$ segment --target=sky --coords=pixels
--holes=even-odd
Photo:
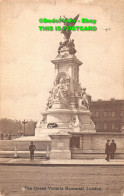
[[[38,27],[40,25],[39,18],[58,19],[59,17],[64,15],[68,18],[72,18],[79,14],[80,14],[79,18],[97,19],[96,23],[97,31],[78,31],[72,32],[71,38],[75,40],[75,46],[77,51],[76,55],[79,60],[83,62],[82,66],[80,66],[80,82],[82,86],[87,88],[87,93],[91,95],[93,100],[101,99],[106,100],[113,98],[120,99],[124,99],[124,24],[124,0],[107,0],[109,1],[97,0],[49,0],[45,1],[41,0],[0,0],[0,9],[1,13],[0,18],[1,27],[0,32],[0,47],[1,51],[0,58],[0,105],[1,117],[21,120],[25,119],[40,120],[41,113],[45,108],[50,89],[53,87],[54,78],[54,66],[50,60],[54,60],[57,55],[57,51],[59,44],[59,42],[63,40],[63,35],[58,31],[40,31]],[[81,22],[77,25],[84,26]],[[107,32],[105,28],[111,28]]]

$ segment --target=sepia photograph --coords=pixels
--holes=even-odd
[[[0,196],[111,196],[124,196],[124,0],[0,0],[0,67]]]

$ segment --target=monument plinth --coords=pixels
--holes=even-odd
[[[51,134],[49,135],[51,139],[51,147],[50,158],[53,159],[71,159],[70,143],[70,141],[71,135],[66,133],[62,131],[58,132],[60,133],[55,134]]]

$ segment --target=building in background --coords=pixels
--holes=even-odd
[[[121,132],[122,128],[122,127],[124,124],[124,100],[117,100],[113,98],[113,99],[107,101],[101,100],[100,99],[97,101],[91,101],[90,104],[91,118],[95,124],[97,133],[98,132],[114,132],[116,131]]]

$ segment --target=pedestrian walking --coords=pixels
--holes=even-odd
[[[114,159],[114,155],[116,150],[116,144],[113,139],[110,146],[110,151],[111,153],[110,158],[113,159]]]
[[[30,156],[30,160],[34,160],[34,152],[36,148],[34,144],[33,143],[32,141],[30,147],[29,145]]]
[[[109,161],[110,155],[110,140],[107,140],[105,151],[106,156],[107,154],[106,160]]]

